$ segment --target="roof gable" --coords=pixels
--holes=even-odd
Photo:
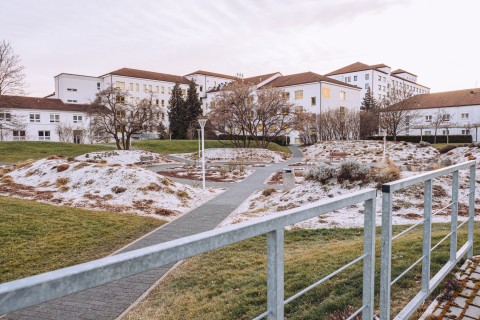
[[[63,111],[72,111],[87,112],[89,105],[81,104],[65,104],[62,100],[58,99],[46,98],[33,97],[19,96],[12,96],[4,95],[0,97],[0,108],[5,109],[25,109],[40,110]]]
[[[405,107],[409,109],[420,109],[439,108],[474,105],[480,105],[480,89],[469,89],[423,94],[416,95],[409,98],[402,102],[402,107]],[[390,107],[395,108],[396,104]]]
[[[191,81],[182,76],[167,74],[136,69],[126,68],[122,68],[117,70],[113,71],[102,76],[109,75],[114,75],[130,77],[136,78],[153,80],[184,84],[190,84]]]

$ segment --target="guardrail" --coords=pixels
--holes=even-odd
[[[110,282],[206,252],[260,235],[267,234],[267,310],[254,319],[284,319],[284,305],[292,301],[358,262],[363,261],[363,305],[347,319],[351,319],[362,313],[362,317],[369,320],[373,319],[374,297],[375,222],[376,190],[366,189],[345,195],[286,211],[278,215],[256,219],[240,224],[225,227],[109,257],[6,283],[0,285],[0,315]],[[364,201],[364,251],[362,255],[284,301],[284,227],[339,209]]]
[[[382,243],[380,289],[380,320],[390,319],[391,286],[421,262],[422,268],[421,290],[400,312],[394,319],[408,319],[426,299],[429,295],[455,266],[466,253],[470,259],[473,254],[473,249],[475,190],[475,182],[476,160],[467,162],[407,178],[382,185]],[[424,182],[424,219],[392,237],[392,203],[394,191]],[[392,251],[392,242],[423,222],[423,245],[422,256],[395,279],[391,281]],[[446,206],[432,213],[432,180],[437,177],[452,173],[452,201]],[[431,242],[431,217],[451,207],[451,232],[439,242],[432,247]],[[462,197],[469,197],[468,219],[458,225],[459,173],[461,169],[469,169],[469,192]],[[431,252],[450,237],[450,259],[437,273],[432,279],[430,276],[430,262]],[[457,230],[466,223],[468,223],[468,235],[467,240],[457,252]]]

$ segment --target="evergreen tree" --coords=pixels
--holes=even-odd
[[[198,94],[196,90],[196,86],[194,82],[191,82],[187,91],[187,97],[185,101],[185,115],[188,126],[192,126],[196,122],[198,117],[203,114],[202,105],[199,99]]]
[[[185,139],[187,130],[189,124],[185,116],[185,101],[182,96],[182,92],[180,87],[178,83],[176,83],[172,91],[168,104],[169,130],[172,135],[172,139]]]
[[[378,104],[373,95],[369,87],[362,101],[362,103],[360,109],[364,111],[375,111],[378,106]]]

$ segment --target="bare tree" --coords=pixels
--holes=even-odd
[[[15,131],[21,131],[25,129],[26,125],[24,119],[24,117],[14,113],[9,109],[4,108],[0,108],[0,141],[3,141]]]
[[[293,104],[287,101],[283,94],[283,90],[275,88],[268,88],[260,90],[256,92],[254,88],[241,82],[231,84],[219,93],[219,95],[215,100],[209,115],[209,119],[220,133],[227,135],[230,140],[238,147],[249,147],[252,140],[257,147],[266,148],[273,139],[281,135],[286,134],[293,128],[295,120],[293,110]]]
[[[160,106],[153,104],[153,93],[150,93],[149,97],[141,100],[137,102],[133,99],[129,99],[130,97],[127,91],[120,90],[122,89],[111,87],[97,93],[95,101],[91,105],[88,113],[90,117],[92,125],[91,129],[98,136],[111,136],[115,141],[118,149],[130,150],[131,139],[133,135],[148,132],[158,132],[160,128],[162,113]]]
[[[59,138],[60,143],[61,142],[72,142],[74,129],[70,124],[66,123],[58,123],[55,128],[55,130]]]
[[[321,135],[326,140],[354,140],[359,139],[360,133],[360,111],[343,108],[339,108],[323,111],[320,116],[321,128]]]
[[[444,109],[440,109],[434,114],[433,118],[432,116],[431,124],[434,129],[434,142],[436,145],[437,137],[437,133],[438,129],[442,126],[443,123],[447,121],[447,118],[449,121],[450,115]]]
[[[421,115],[419,110],[411,108],[411,102],[406,100],[413,96],[413,91],[408,89],[404,84],[399,86],[392,86],[386,97],[381,100],[380,118],[380,127],[386,130],[388,135],[392,135],[395,142],[398,134],[413,125]]]
[[[300,138],[303,143],[307,145],[310,145],[318,141],[317,138],[318,137],[317,132],[317,114],[313,113],[301,112],[296,115],[296,120],[294,129],[299,132]]]
[[[19,56],[15,54],[12,48],[9,43],[4,40],[0,42],[0,97],[3,95],[20,95],[25,93],[25,86],[26,88],[25,78],[24,67],[21,63]]]

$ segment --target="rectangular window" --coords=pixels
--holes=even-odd
[[[368,89],[369,87],[369,83],[366,83],[365,85],[365,89]]]
[[[442,134],[445,135],[449,135],[450,133],[449,134],[449,129],[445,129],[447,130],[442,130]]]
[[[149,92],[152,92],[152,85],[149,85]]]
[[[383,78],[383,82],[386,82],[386,78],[384,76]]]
[[[146,94],[147,90],[147,85],[145,84],[143,84],[143,90]]]
[[[50,131],[38,131],[38,139],[41,141],[46,141],[50,140]]]
[[[159,86],[156,86],[156,93],[159,93]]]
[[[134,91],[134,87],[133,83],[130,83],[129,85],[129,89],[130,91]]]
[[[159,99],[156,99],[156,106],[159,106]]]
[[[329,98],[330,96],[330,88],[323,88],[322,91],[322,96],[326,98]]]
[[[346,98],[346,93],[344,91],[340,91],[340,100],[345,100]]]
[[[74,92],[76,92],[78,90],[74,88],[67,88],[67,91]]]
[[[139,85],[140,84],[136,83],[136,92],[139,92]]]
[[[311,97],[311,105],[314,106],[316,105],[316,97]]]
[[[469,113],[461,113],[461,118],[462,120],[466,120],[469,119]]]
[[[381,81],[381,77],[382,78],[379,74],[378,79],[378,81]]]
[[[79,101],[75,100],[67,100],[68,103],[76,103]]]
[[[161,100],[161,106],[164,107],[165,105],[165,100]]]
[[[182,95],[183,96],[185,97],[186,96],[187,90],[185,89],[181,89]]]
[[[33,114],[33,113],[29,115],[30,122],[33,123],[38,122],[36,123],[40,122],[40,115],[39,113]]]
[[[377,86],[379,87],[379,91],[381,91],[382,86],[381,85]]]
[[[444,114],[442,118],[444,122],[445,121],[450,121],[450,114]]]
[[[295,99],[298,100],[303,99],[303,90],[299,90],[295,91]]]
[[[200,86],[199,88],[199,92],[203,92],[203,86]]]
[[[430,130],[426,130],[425,133],[425,135],[432,135],[432,132]]]
[[[369,74],[365,74],[365,80],[369,80]]]
[[[345,111],[346,113],[345,108],[346,107],[340,107],[339,110],[341,119],[342,118],[346,117],[345,116]]]
[[[58,114],[50,114],[50,123],[56,123],[60,122],[60,115]]]
[[[134,97],[130,97],[130,103],[133,104],[134,104],[135,100],[135,98]]]
[[[73,115],[73,123],[83,123],[83,115]]]
[[[125,103],[125,97],[123,96],[117,96],[116,99],[116,103]]]
[[[295,106],[295,113],[299,113],[303,112],[303,106]]]
[[[116,88],[121,90],[125,90],[125,82],[116,81],[116,85],[115,86]]]
[[[432,115],[426,115],[425,118],[426,123],[427,122],[431,122],[432,120]]]
[[[21,141],[26,140],[26,132],[23,130],[14,130],[13,133],[13,140],[16,141]]]
[[[357,81],[358,77],[356,76],[354,76],[353,79],[353,81]]]
[[[345,80],[345,82],[351,82],[351,77],[346,77]]]
[[[5,121],[10,122],[11,120],[11,113],[9,112],[0,112],[0,121]]]
[[[289,100],[290,98],[290,93],[288,92],[283,92],[282,95],[285,100]]]
[[[100,83],[97,83],[97,90],[100,90]]]
[[[462,134],[463,135],[470,135],[471,134],[469,129],[463,129],[461,130]]]
[[[161,93],[164,94],[165,92],[165,88],[163,85],[161,88]]]

